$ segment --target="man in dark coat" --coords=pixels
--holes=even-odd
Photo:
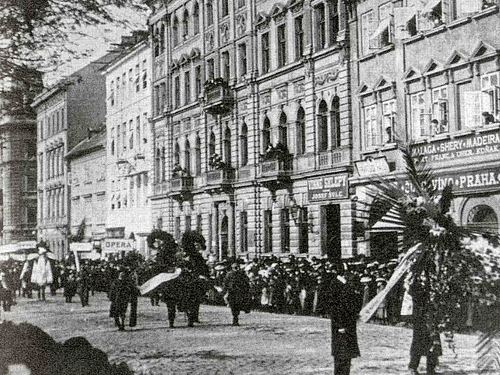
[[[429,293],[426,289],[425,284],[425,278],[421,277],[417,280],[413,281],[409,288],[409,292],[412,297],[413,305],[412,321],[413,323],[413,334],[410,352],[410,361],[409,366],[410,374],[414,375],[418,375],[418,369],[421,357],[426,355],[427,359],[426,366],[428,375],[432,375],[436,374],[435,369],[438,363],[438,357],[442,355],[442,350],[438,328],[431,318],[429,309],[430,303],[428,300]]]
[[[350,375],[351,359],[360,356],[360,352],[357,340],[357,331],[356,322],[362,306],[362,296],[360,291],[356,284],[355,275],[348,272],[343,276],[339,276],[331,280],[328,301],[330,309],[331,327],[332,337],[331,341],[332,349],[331,353],[334,358],[334,375]]]
[[[239,317],[240,311],[250,312],[249,308],[250,296],[249,294],[250,290],[250,280],[243,270],[240,269],[239,264],[236,262],[231,265],[231,271],[226,276],[224,282],[224,288],[226,295],[226,299],[231,311],[233,317],[232,326],[239,326]]]
[[[126,313],[131,296],[131,284],[124,271],[119,274],[117,281],[112,285],[109,295],[109,299],[111,300],[110,313],[110,317],[114,318],[115,324],[119,328],[120,332],[125,330],[125,321]]]

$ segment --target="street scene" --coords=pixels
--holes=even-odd
[[[246,374],[332,374],[333,362],[330,353],[330,323],[328,319],[303,316],[274,314],[254,311],[241,317],[241,326],[232,328],[230,311],[227,307],[213,306],[201,306],[200,324],[193,328],[187,328],[187,318],[182,313],[178,319],[178,328],[169,329],[165,304],[153,306],[144,298],[140,299],[138,309],[138,325],[132,329],[127,326],[126,332],[118,332],[109,315],[109,301],[104,294],[98,293],[90,299],[90,306],[82,308],[77,300],[71,304],[65,304],[62,296],[48,297],[47,303],[30,300],[23,300],[2,318],[17,322],[27,322],[37,325],[59,342],[75,336],[83,336],[94,346],[104,351],[112,362],[124,362],[137,374]],[[352,373],[363,375],[388,374],[402,374],[406,372],[411,336],[411,329],[362,323],[358,328],[361,356],[353,361]],[[476,363],[475,348],[477,337],[473,335],[456,335],[456,355],[445,346],[439,373],[448,375],[475,374]]]
[[[180,0],[1,0],[0,23],[0,374],[46,375],[212,374],[495,374],[500,370],[500,0]]]

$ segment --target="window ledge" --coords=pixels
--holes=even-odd
[[[471,16],[472,19],[479,19],[487,16],[493,14],[498,13],[499,9],[499,6],[495,4]]]
[[[448,29],[452,29],[468,23],[471,22],[472,19],[469,15],[468,17],[460,18],[451,22],[452,23],[447,24]]]
[[[365,156],[381,153],[382,152],[394,150],[398,148],[397,143],[393,142],[389,143],[387,143],[383,145],[380,145],[369,148],[362,151],[361,152],[362,155]]]
[[[360,57],[358,61],[362,62],[365,61],[369,60],[375,57],[386,53],[395,49],[395,45],[391,43],[392,44],[390,44],[369,54],[362,57]]]

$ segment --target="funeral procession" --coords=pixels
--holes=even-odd
[[[0,7],[0,375],[418,375],[465,375],[500,374],[500,0],[29,0],[2,0]]]

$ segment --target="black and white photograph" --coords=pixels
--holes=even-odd
[[[0,0],[0,375],[475,375],[500,374],[500,0],[105,0]]]

